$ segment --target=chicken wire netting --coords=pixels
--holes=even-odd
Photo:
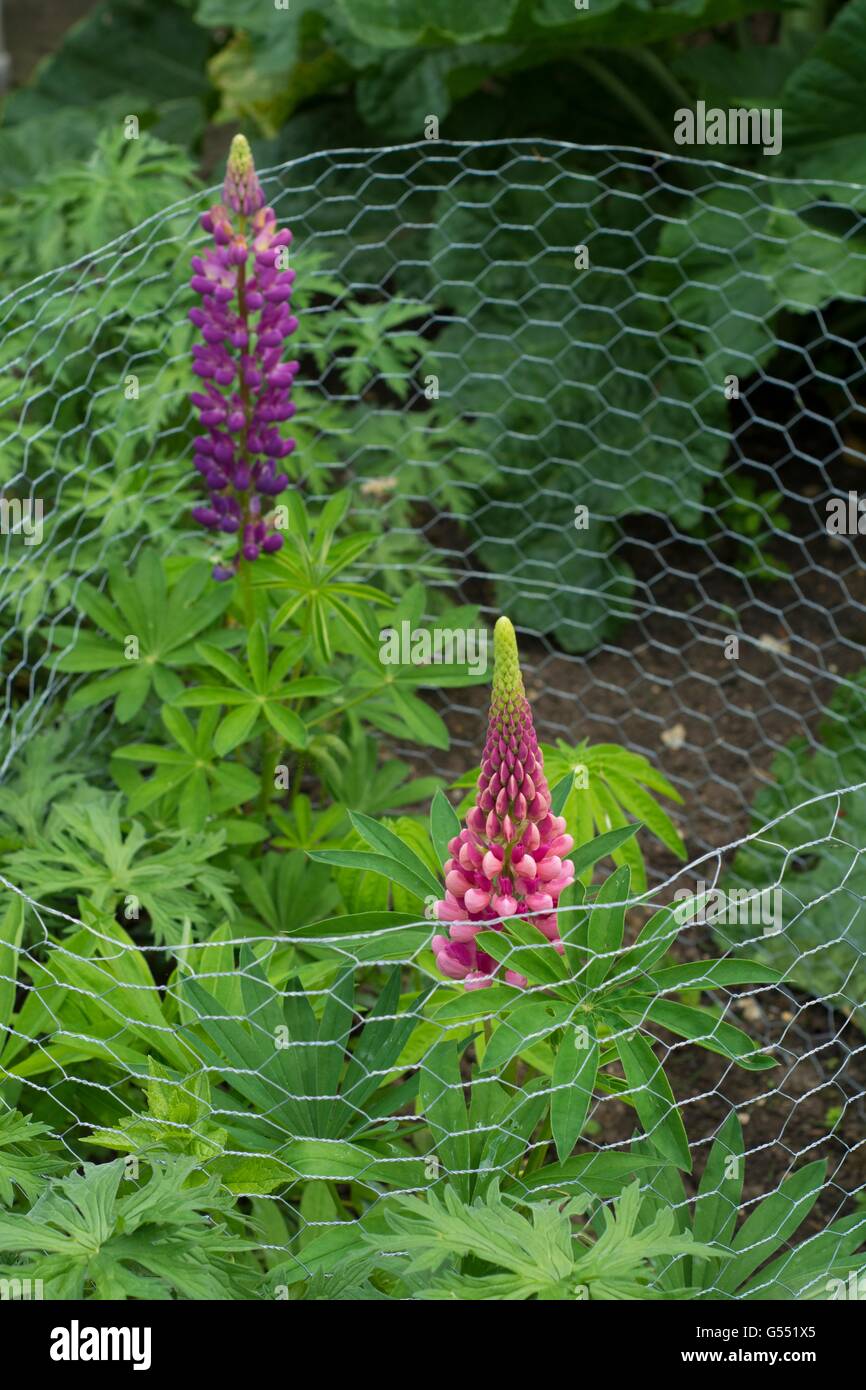
[[[855,484],[866,458],[863,424],[866,261],[863,188],[753,175],[719,163],[534,140],[465,145],[436,140],[398,148],[320,153],[268,172],[262,183],[280,221],[290,224],[303,307],[296,351],[302,362],[294,482],[316,497],[353,481],[353,524],[380,532],[380,545],[356,567],[397,595],[420,579],[431,618],[456,598],[490,625],[501,611],[514,618],[539,737],[565,745],[621,743],[659,767],[683,799],[672,813],[686,861],[656,839],[647,848],[647,891],[628,896],[626,944],[611,951],[609,982],[651,912],[697,884],[727,892],[722,910],[669,924],[680,988],[717,1010],[702,1052],[644,1011],[661,1070],[593,1096],[579,1155],[627,1151],[636,1118],[625,1097],[649,1090],[657,1118],[640,1117],[650,1141],[672,1103],[681,1111],[698,1175],[732,1106],[743,1125],[746,1180],[734,1203],[745,1218],[772,1193],[794,1291],[826,1298],[826,1282],[801,1255],[834,1222],[833,1256],[865,1222],[863,987],[866,926],[860,826],[866,816],[861,657],[866,616]],[[54,1135],[76,1159],[95,1132],[129,1137],[129,1080],[144,1084],[137,1048],[159,1060],[167,1088],[188,1103],[182,1115],[157,1099],[149,1118],[155,1147],[176,1142],[206,1172],[218,1157],[280,1164],[286,1181],[263,1190],[239,1169],[233,1190],[254,1204],[265,1248],[283,1257],[283,1278],[317,1272],[308,1241],[340,1224],[326,1208],[301,1202],[299,1181],[356,1185],[368,1207],[499,1173],[510,1198],[593,1192],[587,1168],[541,1176],[551,1137],[533,1126],[531,1105],[557,1088],[543,1046],[562,1021],[541,1017],[530,1034],[541,1082],[508,1064],[479,1082],[528,1099],[517,1121],[480,1106],[454,1121],[463,1081],[441,1070],[437,1045],[448,1029],[425,1013],[425,991],[433,982],[429,919],[355,935],[236,931],[204,943],[194,921],[172,946],[118,937],[105,915],[60,913],[4,874],[6,900],[24,899],[23,919],[0,955],[0,988],[9,1007],[0,1065],[22,1110],[35,1093],[49,1104]],[[105,711],[84,710],[60,743],[53,724],[57,698],[83,680],[54,666],[82,628],[76,588],[85,580],[104,590],[111,561],[130,567],[154,538],[174,555],[210,554],[209,541],[185,519],[193,502],[187,267],[207,199],[196,194],[107,246],[6,296],[2,310],[3,698],[1,808],[6,826],[45,815],[28,795],[30,769],[52,765],[59,796],[80,749],[117,744]],[[401,745],[395,751],[417,770],[458,776],[479,761],[486,689],[431,693],[452,734],[448,753]],[[727,986],[724,975],[688,977],[689,962],[727,952],[752,955],[782,971],[781,985]],[[817,1207],[794,1241],[799,1200],[784,1183],[816,1157],[826,1161]],[[389,1034],[382,1057],[357,1039],[375,969],[401,967],[365,1035]],[[777,1065],[771,1072],[738,1070],[723,1028],[733,1019]],[[418,1075],[433,1147],[416,1164],[396,1145],[420,1129],[407,1091]],[[647,1166],[640,1185],[681,1212],[692,1198]],[[122,838],[109,845],[107,874],[119,892],[133,852]],[[297,938],[319,967],[299,990],[288,957]],[[763,1237],[746,1235],[742,1268],[761,1273]],[[303,996],[331,1032],[304,1032]],[[657,1280],[669,1293],[683,1277],[675,1258]],[[702,1295],[742,1296],[709,1274]],[[468,1033],[502,1020],[466,1009]],[[569,977],[591,997],[603,987],[579,969]],[[326,1057],[312,1093],[307,1058]],[[146,1156],[147,1132],[119,1150]],[[76,1111],[77,1087],[88,1088],[88,1120]],[[268,1226],[266,1207],[282,1210],[285,1226]],[[393,1083],[392,1109],[382,1109],[382,1082]]]

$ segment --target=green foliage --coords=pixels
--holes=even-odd
[[[76,592],[79,606],[104,635],[62,629],[57,633],[58,645],[73,647],[61,654],[54,669],[75,673],[112,672],[75,689],[67,706],[76,711],[114,698],[116,720],[126,724],[140,711],[152,688],[165,701],[177,696],[184,685],[177,671],[195,661],[194,640],[218,621],[232,596],[229,590],[213,585],[206,564],[196,563],[170,583],[155,550],[143,552],[133,575],[117,560],[109,572],[110,599],[83,581]]]
[[[751,817],[755,830],[771,825],[770,831],[739,848],[722,888],[749,896],[736,922],[707,912],[717,939],[724,947],[742,950],[781,969],[790,981],[810,995],[831,1001],[863,1025],[866,943],[866,867],[859,844],[866,830],[866,794],[858,785],[866,780],[866,672],[860,671],[854,679],[841,685],[826,711],[816,739],[796,737],[777,755],[772,767],[773,782],[758,792]]]
[[[862,1268],[866,1223],[857,1214],[838,1220],[789,1247],[818,1200],[826,1173],[826,1162],[816,1161],[802,1166],[753,1207],[735,1231],[747,1165],[741,1124],[735,1111],[730,1113],[711,1147],[689,1220],[687,1199],[680,1176],[670,1173],[664,1197],[648,1193],[642,1215],[644,1219],[667,1212],[673,1204],[682,1233],[711,1246],[718,1258],[711,1264],[690,1264],[687,1254],[668,1265],[662,1275],[663,1296],[682,1297],[690,1278],[693,1286],[688,1296],[699,1299],[798,1301],[831,1297],[830,1279],[844,1280],[850,1272]]]
[[[639,144],[675,156],[670,112],[708,96],[720,106],[780,107],[786,142],[777,166],[795,181],[755,180],[748,171],[757,156],[749,146],[690,146],[688,160],[724,159],[732,166],[723,180],[670,161],[663,181],[624,159],[614,170],[587,150],[558,150],[555,159],[537,147],[513,168],[513,150],[486,150],[468,174],[430,160],[426,182],[389,207],[365,191],[368,169],[325,170],[304,212],[362,284],[394,284],[393,314],[422,313],[442,325],[425,352],[443,383],[437,415],[472,434],[467,460],[495,459],[495,472],[482,480],[481,507],[466,507],[463,478],[436,488],[449,513],[468,517],[468,540],[494,581],[496,606],[569,651],[584,652],[611,638],[629,617],[635,577],[623,552],[633,518],[662,515],[676,528],[712,536],[708,508],[743,539],[732,561],[747,579],[771,580],[786,570],[770,549],[770,534],[787,528],[770,489],[750,492],[723,477],[731,427],[721,383],[733,372],[745,379],[774,359],[782,340],[805,350],[809,314],[840,298],[860,301],[866,288],[859,222],[860,194],[814,181],[834,176],[850,183],[858,166],[856,94],[866,70],[862,3],[846,4],[814,46],[791,25],[772,46],[755,39],[746,25],[727,30],[706,47],[682,37],[754,11],[738,0],[636,8],[625,0],[578,14],[558,0],[451,7],[432,16],[412,0],[393,6],[295,6],[291,17],[246,5],[241,15],[217,0],[196,8],[199,23],[235,25],[235,33],[211,64],[226,116],[246,118],[271,138],[261,149],[269,160],[336,145],[348,120],[368,144],[421,139],[429,113],[436,112],[446,139],[549,135],[608,147]],[[420,477],[401,465],[379,475],[399,475],[395,496],[423,497],[432,471],[425,462]],[[406,178],[408,161],[378,154],[377,175]],[[351,378],[361,391],[378,361],[372,347]],[[335,209],[350,188],[360,208],[350,227]],[[589,508],[586,524],[575,531],[563,519],[578,506]],[[367,320],[388,315],[388,304],[353,308]],[[382,439],[401,432],[391,411],[382,421]],[[589,249],[588,269],[574,263],[579,247]]]
[[[638,1182],[628,1186],[612,1209],[604,1209],[603,1228],[596,1237],[588,1223],[576,1229],[572,1221],[586,1214],[589,1198],[531,1203],[524,1214],[504,1201],[494,1180],[485,1197],[467,1205],[448,1189],[441,1201],[433,1194],[424,1199],[403,1196],[386,1214],[389,1235],[367,1236],[368,1243],[397,1257],[394,1262],[414,1298],[485,1301],[538,1299],[547,1301],[651,1298],[664,1296],[650,1288],[655,1260],[688,1254],[695,1262],[712,1259],[715,1251],[675,1232],[673,1211],[660,1212],[642,1229],[637,1228],[642,1203]]]
[[[334,333],[314,352],[320,369],[335,355],[336,365],[353,395],[361,396],[365,389],[380,380],[405,402],[410,390],[410,370],[427,345],[418,334],[402,327],[428,315],[428,306],[416,303],[402,303],[398,298],[382,303],[369,305],[349,302],[348,311]]]
[[[168,817],[176,813],[177,825],[184,830],[201,831],[211,813],[218,815],[254,798],[260,785],[250,768],[219,755],[214,738],[220,715],[219,706],[205,708],[195,728],[180,710],[166,705],[161,712],[164,725],[177,748],[167,748],[159,744],[130,744],[116,750],[116,759],[155,768],[154,775],[127,786],[129,813],[134,815],[149,807],[155,800],[165,797],[164,812]]]
[[[223,1001],[190,976],[182,984],[185,1020],[181,1034],[213,1074],[220,1074],[228,1092],[228,1108],[222,1113],[231,1147],[258,1155],[249,1164],[262,1192],[289,1185],[301,1178],[398,1184],[420,1170],[389,1143],[389,1125],[376,1119],[415,1095],[412,1082],[393,1090],[386,1082],[416,1024],[415,1013],[398,1014],[399,971],[392,972],[349,1052],[347,1044],[356,1021],[354,972],[345,970],[327,990],[319,1017],[298,979],[288,979],[285,990],[276,991],[245,948],[240,959],[240,1002],[249,1022],[239,1020],[234,998]]]
[[[715,515],[715,519],[705,518],[694,534],[719,547],[729,537],[737,537],[737,544],[733,562],[746,578],[772,582],[788,572],[788,565],[770,552],[769,547],[779,536],[790,530],[790,523],[782,510],[783,495],[774,489],[759,490],[754,478],[734,475],[722,479],[708,490],[705,500],[708,510]]]
[[[78,895],[91,899],[98,911],[122,910],[126,921],[137,920],[142,910],[148,917],[156,940],[179,940],[185,924],[198,922],[215,908],[230,918],[234,912],[228,875],[211,862],[223,849],[224,835],[177,830],[151,835],[143,823],[123,816],[121,797],[90,790],[88,795],[56,804],[33,844],[15,851],[5,860],[8,871],[36,900],[58,900],[73,906]]]
[[[195,142],[203,131],[209,83],[203,70],[209,47],[208,40],[175,0],[164,0],[157,8],[142,0],[101,0],[84,19],[67,30],[57,51],[41,64],[29,84],[12,92],[4,103],[4,126],[0,139],[3,156],[0,187],[14,187],[71,159],[86,157],[109,123],[121,137],[128,112],[136,113],[143,131],[177,143]],[[108,240],[104,235],[88,245],[88,251]],[[130,153],[133,165],[139,157]]]
[[[751,12],[750,0],[653,5],[607,0],[583,14],[552,0],[294,2],[286,12],[248,0],[104,0],[5,108],[0,229],[9,281],[0,364],[0,484],[12,498],[54,479],[43,547],[8,554],[0,579],[13,719],[0,798],[0,875],[14,886],[0,913],[0,1206],[4,1277],[43,1279],[48,1298],[248,1298],[285,1285],[296,1299],[807,1298],[858,1267],[861,1216],[799,1238],[826,1175],[820,1163],[795,1170],[741,1222],[744,1139],[732,1117],[713,1144],[695,1197],[682,1183],[693,1162],[680,1104],[661,1063],[670,1034],[757,1074],[774,1060],[725,1016],[726,990],[791,982],[857,1008],[861,927],[858,900],[860,793],[799,802],[862,781],[862,681],[833,702],[817,753],[797,742],[781,756],[755,817],[780,817],[773,839],[741,850],[733,877],[760,890],[779,877],[794,908],[783,936],[715,931],[747,955],[683,962],[676,940],[702,901],[661,907],[635,936],[626,909],[648,892],[640,829],[683,858],[683,838],[663,802],[681,798],[645,759],[611,744],[544,747],[556,807],[575,834],[575,885],[560,902],[561,957],[525,918],[481,934],[479,945],[528,982],[465,993],[442,981],[429,988],[431,909],[457,818],[437,776],[416,777],[392,744],[447,750],[450,733],[429,693],[486,679],[477,669],[383,660],[385,632],[478,629],[477,609],[449,607],[449,569],[425,538],[446,521],[450,548],[495,577],[482,596],[574,653],[609,639],[628,616],[635,580],[622,549],[632,518],[661,517],[714,549],[733,532],[733,563],[750,580],[784,572],[769,543],[786,525],[779,494],[729,472],[724,375],[768,368],[782,335],[798,344],[815,309],[866,293],[856,191],[817,189],[816,179],[857,170],[864,4],[851,0],[815,45],[787,39],[769,53],[718,27],[712,50],[679,39]],[[358,139],[420,139],[429,111],[478,150],[465,176],[434,157],[407,183],[408,152],[376,156],[386,196],[365,161],[322,171],[285,202],[305,242],[294,256],[304,369],[282,551],[222,587],[210,581],[211,541],[187,528],[194,497],[184,264],[204,198],[194,175],[214,82],[224,118],[249,118],[272,139],[260,164]],[[720,106],[744,95],[786,107],[785,168],[802,181],[758,180],[734,165],[711,185],[687,163],[618,163],[576,146],[550,159],[545,133],[670,150],[670,109],[701,90],[711,58]],[[599,1097],[628,1104],[640,1135],[629,1149],[588,1147]],[[484,135],[522,134],[530,112],[540,147],[524,160],[486,146]],[[616,871],[593,886],[594,867],[610,856]],[[124,138],[128,111],[141,117],[140,138]],[[14,744],[39,719],[43,734]]]
[[[474,0],[465,5],[449,0],[432,15],[419,0],[401,0],[384,10],[372,0],[342,0],[325,12],[305,0],[292,7],[292,15],[270,14],[252,3],[239,8],[222,0],[201,0],[195,14],[200,23],[235,25],[239,32],[212,64],[212,76],[222,92],[224,116],[251,117],[273,134],[301,103],[321,97],[354,79],[355,115],[375,130],[400,139],[418,137],[428,113],[435,110],[444,122],[457,104],[475,93],[493,76],[504,79],[537,66],[580,58],[588,45],[618,46],[657,41],[740,17],[754,7],[741,0],[709,0],[690,7],[662,3],[647,11],[623,3],[606,4],[586,15],[547,0],[527,4]]]
[[[629,871],[627,865],[610,876],[584,908],[582,886],[573,891],[570,902],[560,904],[563,957],[553,952],[528,919],[511,919],[500,932],[480,932],[476,943],[504,966],[524,976],[533,992],[529,1003],[525,991],[498,984],[470,1004],[462,997],[439,1008],[437,1020],[495,1016],[496,1022],[484,1051],[482,1071],[500,1074],[514,1058],[523,1057],[552,1076],[554,1137],[561,1162],[567,1159],[582,1128],[596,1087],[632,1104],[655,1150],[676,1167],[691,1170],[691,1154],[682,1118],[663,1068],[654,1051],[653,1024],[721,1055],[745,1069],[758,1071],[775,1066],[775,1060],[761,1051],[743,1031],[726,1022],[718,1009],[684,1004],[664,996],[745,984],[772,984],[780,978],[777,971],[750,960],[710,960],[660,967],[684,922],[700,907],[701,899],[688,899],[674,907],[662,908],[645,924],[632,947],[623,949],[625,907],[629,896]],[[624,1068],[625,1084],[604,1068],[617,1058]]]
[[[50,1131],[48,1125],[35,1122],[16,1110],[0,1113],[0,1206],[10,1208],[19,1194],[32,1204],[42,1193],[51,1175],[64,1171],[68,1164],[58,1155],[59,1143],[46,1137]]]
[[[117,129],[101,132],[87,161],[53,167],[39,174],[32,182],[0,202],[0,238],[10,249],[9,275],[20,281],[69,261],[76,261],[146,220],[149,216],[194,190],[193,163],[183,151],[145,134],[138,139],[125,139]],[[32,234],[26,240],[15,233],[25,217]]]
[[[195,1160],[176,1158],[153,1164],[147,1182],[130,1181],[123,1159],[99,1166],[86,1165],[82,1171],[53,1181],[28,1214],[0,1214],[0,1251],[19,1255],[18,1262],[3,1269],[3,1276],[43,1280],[45,1297],[60,1299],[214,1299],[234,1299],[248,1296],[249,1281],[236,1257],[250,1246],[225,1228],[230,1205],[215,1179],[194,1178]]]

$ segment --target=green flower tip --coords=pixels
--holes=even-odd
[[[233,137],[227,162],[223,194],[224,202],[227,208],[244,216],[252,216],[264,205],[264,198],[256,173],[251,148],[245,136],[238,134]]]
[[[502,616],[497,620],[494,630],[494,658],[493,697],[495,702],[500,698],[512,699],[525,696],[520,668],[516,634],[513,624],[508,617]]]
[[[247,138],[242,134],[236,134],[232,140],[228,158],[228,164],[233,173],[242,174],[250,170],[253,165],[252,152]]]

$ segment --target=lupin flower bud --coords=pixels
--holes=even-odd
[[[499,618],[494,632],[494,675],[488,729],[474,807],[468,813],[463,830],[448,843],[452,857],[444,864],[446,895],[435,907],[438,920],[447,925],[448,935],[436,934],[432,944],[439,969],[449,978],[461,979],[470,990],[489,986],[498,967],[495,960],[476,946],[475,937],[483,930],[501,930],[501,918],[524,916],[562,953],[555,910],[561,893],[574,879],[574,865],[565,857],[575,845],[562,817],[550,815],[551,798],[520,670],[515,631],[508,617]],[[525,986],[524,977],[506,970],[507,983]]]
[[[223,193],[223,200],[228,208],[245,216],[251,216],[264,205],[264,197],[255,169],[251,149],[245,137],[237,134],[233,139],[227,164]]]
[[[274,211],[266,206],[246,138],[236,135],[231,146],[223,192],[224,203],[213,206],[200,220],[214,242],[202,256],[194,256],[191,285],[203,302],[188,313],[204,340],[193,347],[193,372],[202,379],[204,389],[189,397],[199,411],[202,433],[196,438],[194,463],[209,490],[209,504],[194,508],[192,517],[209,530],[238,537],[230,563],[216,565],[214,579],[232,578],[242,557],[248,561],[281,548],[282,538],[267,517],[274,500],[289,484],[280,462],[295,448],[295,440],[281,436],[280,425],[295,414],[289,393],[300,363],[283,360],[285,341],[298,327],[289,307],[295,273],[281,263],[293,236],[287,228],[278,232]]]

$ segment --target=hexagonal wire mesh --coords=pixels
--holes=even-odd
[[[294,230],[298,275],[315,287],[298,332],[305,387],[297,477],[317,493],[346,476],[357,481],[356,520],[383,532],[369,569],[395,591],[420,574],[435,609],[438,592],[515,619],[537,728],[544,739],[616,741],[650,758],[677,786],[688,865],[648,843],[649,890],[629,903],[629,942],[650,908],[700,880],[780,893],[768,922],[752,913],[674,928],[679,961],[743,948],[784,968],[784,985],[741,988],[691,981],[717,1011],[703,1052],[648,1015],[699,1169],[731,1106],[745,1127],[746,1181],[738,1204],[745,1214],[808,1158],[828,1161],[818,1201],[798,1241],[858,1208],[864,1182],[863,901],[858,834],[866,777],[857,745],[864,590],[855,523],[830,534],[828,505],[846,496],[864,461],[860,423],[866,332],[863,188],[749,175],[723,164],[538,141],[460,145],[439,141],[396,148],[319,153],[266,174],[267,198]],[[186,266],[199,232],[197,196],[0,302],[4,332],[4,495],[45,499],[46,546],[21,546],[21,531],[5,525],[0,597],[4,612],[3,775],[10,780],[71,679],[52,670],[52,651],[69,644],[82,620],[74,598],[82,577],[103,583],[109,558],[134,555],[192,500]],[[123,1079],[137,1072],[117,1041],[125,1016],[185,1091],[172,1038],[189,1005],[183,979],[204,981],[228,1018],[270,1041],[274,1000],[295,997],[286,981],[233,994],[255,971],[218,947],[129,945],[28,899],[25,930],[0,975],[21,989],[0,1063],[20,1087],[53,1094],[57,1136],[69,1146],[88,1137],[74,1109],[75,1083],[103,1088],[124,1113],[123,1088],[75,1069],[106,1054]],[[334,1145],[334,1171],[319,1152],[317,1176],[361,1182],[367,1205],[477,1170],[456,1141],[417,1182],[388,1148],[347,1170],[341,1137],[307,1109],[298,1071],[242,1062],[228,1086],[211,1049],[199,1063],[212,1082],[206,1111],[174,1128],[222,1127],[224,1152],[279,1162],[287,1179],[264,1198],[285,1210],[287,1239],[264,1242],[305,1267],[301,1238],[329,1217],[299,1211],[291,1180],[305,1171],[302,1144]],[[339,343],[312,343],[308,328],[332,308],[336,276],[362,312],[395,305],[411,328],[411,353],[369,360],[358,392],[332,364]],[[391,943],[387,933],[318,942],[357,970],[398,963],[409,1015],[422,1018],[428,923]],[[432,695],[453,735],[445,766],[456,776],[478,760],[485,694],[477,689]],[[635,1114],[622,1098],[656,1086],[653,1077],[595,1095],[580,1152],[604,1152],[627,1145]],[[733,1015],[777,1064],[772,1072],[738,1070],[725,1046],[721,1021]],[[541,1130],[528,1139],[529,1169],[494,1161],[511,1193],[545,1194],[527,1175],[551,1142]],[[78,991],[84,1001],[77,1030],[57,1019],[50,989]],[[260,1152],[231,1128],[250,1105],[268,1118]],[[85,933],[96,959],[78,976],[68,971],[70,928]],[[175,525],[163,542],[176,553],[208,553],[202,535]],[[75,742],[111,741],[106,718],[82,715]],[[425,1074],[437,1029],[427,1021],[423,1046],[402,1063]],[[441,772],[443,754],[399,749],[414,766]],[[44,991],[44,1008],[28,1032],[20,1006]],[[499,1080],[510,1096],[523,1088],[524,1071],[503,1068]],[[582,1191],[583,1179],[564,1172],[547,1192]],[[405,1103],[394,1116],[395,1135],[418,1128]],[[671,1196],[660,1178],[644,1173],[642,1188]],[[534,1040],[547,1090],[543,1023]],[[278,962],[281,940],[270,938],[264,963]],[[823,1297],[818,1274],[795,1284]],[[318,1044],[291,1037],[289,1055]]]

